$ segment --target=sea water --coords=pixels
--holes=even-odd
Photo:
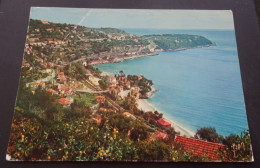
[[[184,127],[194,132],[201,127],[215,127],[218,133],[224,136],[231,134],[239,134],[243,131],[248,129],[240,71],[234,31],[214,30],[161,30],[125,29],[125,31],[131,33],[139,35],[152,34],[178,33],[187,34],[202,35],[218,45],[215,46],[191,49],[181,51],[163,52],[158,52],[158,56],[145,57],[118,63],[98,65],[96,67],[103,71],[113,74],[118,73],[121,69],[127,74],[142,75],[153,81],[155,89],[160,90],[153,97],[147,100],[155,107],[169,118]]]

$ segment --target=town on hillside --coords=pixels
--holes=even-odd
[[[78,161],[160,161],[225,161],[250,160],[252,155],[250,145],[249,131],[242,132],[240,136],[232,135],[225,137],[218,134],[214,128],[208,127],[199,129],[195,135],[183,135],[175,130],[171,122],[164,118],[162,113],[156,110],[147,110],[139,103],[149,98],[157,91],[153,86],[153,81],[140,74],[125,74],[123,69],[115,74],[108,74],[99,70],[95,65],[118,62],[136,58],[156,55],[156,52],[214,45],[213,43],[202,36],[192,35],[165,35],[137,36],[115,28],[92,28],[76,25],[54,23],[31,19],[27,36],[21,72],[13,123],[7,153],[7,160],[54,160],[65,161],[69,160]]]

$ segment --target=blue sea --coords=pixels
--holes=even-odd
[[[182,126],[194,132],[201,127],[210,126],[216,128],[217,132],[225,137],[231,134],[239,134],[243,131],[248,129],[241,78],[236,45],[235,32],[231,30],[169,30],[147,29],[125,29],[126,32],[139,35],[152,34],[163,34],[167,33],[172,34],[177,33],[186,34],[201,35],[209,39],[217,44],[216,46],[200,48],[171,52],[158,52],[158,56],[145,57],[119,63],[98,65],[96,67],[103,71],[113,74],[117,73],[121,70],[128,74],[142,75],[153,81],[155,89],[159,90],[153,97],[148,100],[152,104],[161,112],[171,119],[175,121]]]

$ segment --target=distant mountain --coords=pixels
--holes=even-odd
[[[165,34],[161,35],[146,35],[141,37],[143,38],[152,44],[157,48],[155,49],[170,50],[186,49],[191,48],[205,46],[210,46],[215,44],[203,36],[196,35],[180,34]]]

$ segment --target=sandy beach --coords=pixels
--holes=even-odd
[[[179,124],[171,120],[167,119],[168,117],[163,114],[164,115],[164,119],[170,123],[171,123],[172,127],[174,128],[176,132],[180,132],[180,135],[189,137],[193,137],[195,134],[195,133],[185,128]],[[143,110],[145,112],[152,111],[150,112],[158,111],[159,113],[159,110],[158,110],[151,104],[145,99],[138,99],[137,104],[139,105],[137,106],[139,110]]]

